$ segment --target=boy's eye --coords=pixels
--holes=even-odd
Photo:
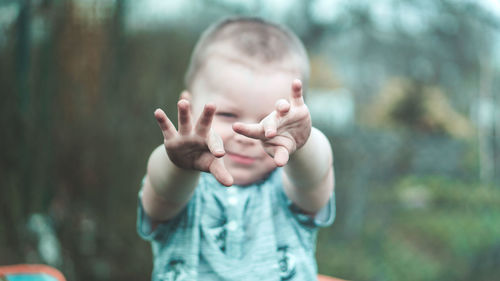
[[[236,115],[232,113],[228,112],[216,112],[216,116],[222,117],[225,118],[236,118]]]

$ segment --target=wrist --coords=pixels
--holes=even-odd
[[[296,146],[295,152],[296,151],[300,149],[305,145],[307,144],[307,143],[311,138],[311,134],[313,134],[313,131],[317,131],[318,130],[313,127],[312,126],[310,118],[308,121],[308,125],[306,126],[305,130],[302,130],[303,133],[298,135],[298,139],[295,140]]]
[[[309,138],[301,148],[296,150],[295,153],[291,154],[288,163],[285,167],[285,172],[294,183],[299,186],[307,186],[322,178],[326,175],[333,164],[333,158],[330,143],[324,134],[313,126]]]
[[[301,145],[296,148],[294,152],[290,154],[290,160],[293,161],[297,161],[301,159],[301,158],[306,159],[310,156],[309,152],[310,153],[313,148],[314,150],[315,143],[315,139],[317,139],[319,134],[323,135],[322,134],[319,130],[313,127],[311,127],[308,134],[306,139]]]
[[[163,145],[161,145],[155,149],[148,162],[147,172],[153,189],[160,195],[164,197],[168,196],[171,197],[172,193],[182,193],[181,190],[186,189],[181,187],[190,187],[194,188],[197,184],[200,173],[200,171],[182,168],[174,164],[169,158]],[[177,191],[173,191],[174,188]]]

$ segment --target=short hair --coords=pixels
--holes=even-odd
[[[230,17],[222,20],[212,25],[203,32],[194,49],[186,72],[184,81],[186,89],[190,89],[198,73],[203,67],[204,62],[208,54],[209,47],[218,42],[228,42],[237,51],[250,58],[255,59],[262,63],[268,63],[283,62],[288,58],[294,58],[299,59],[294,61],[297,65],[300,72],[304,90],[307,89],[310,69],[308,56],[304,46],[298,37],[291,31],[285,27],[277,24],[266,21],[260,18],[250,17]]]

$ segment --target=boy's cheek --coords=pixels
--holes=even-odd
[[[224,141],[233,134],[235,133],[232,128],[232,123],[225,122],[221,122],[215,118],[214,119],[212,122],[212,128],[223,140]]]

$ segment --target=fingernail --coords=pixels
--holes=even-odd
[[[297,79],[296,78],[293,82],[292,86],[294,91],[300,90],[302,86],[302,84],[301,80]]]

